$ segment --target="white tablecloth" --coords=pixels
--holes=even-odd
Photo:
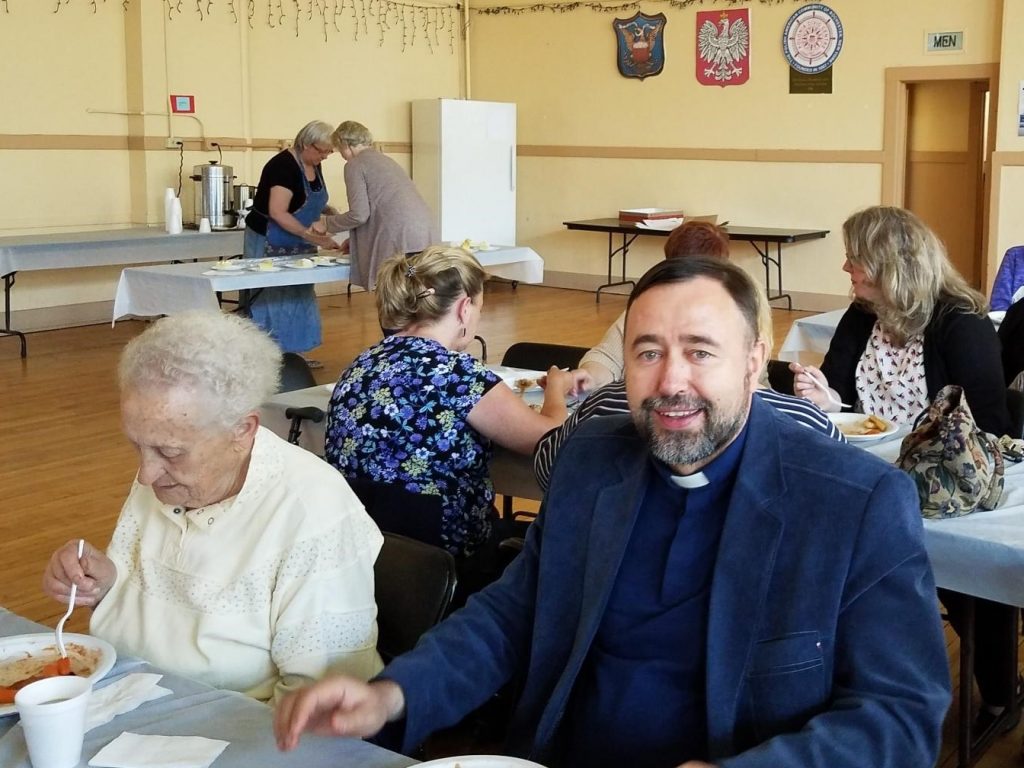
[[[167,264],[145,267],[131,267],[123,269],[114,300],[113,321],[126,316],[151,316],[168,315],[191,309],[218,309],[216,293],[286,285],[309,284],[349,280],[349,266],[316,267],[311,269],[292,269],[283,267],[277,272],[246,271],[204,275],[213,266],[208,263]],[[543,281],[543,261],[534,250],[524,247],[498,247],[474,254],[489,274],[518,282],[537,283]],[[277,259],[281,264],[292,259]]]
[[[811,352],[823,355],[827,352],[839,321],[847,310],[844,308],[795,320],[781,346],[778,355],[779,359],[800,363],[800,352]],[[988,313],[990,318],[997,330],[1006,312],[997,311]]]
[[[237,272],[222,272],[212,275],[203,274],[212,271],[210,262],[201,262],[127,268],[122,271],[115,297],[113,321],[129,315],[140,316],[168,315],[192,309],[219,309],[216,293],[288,285],[310,284],[348,280],[349,265],[294,269],[282,267],[276,272],[242,270]]]
[[[264,766],[299,768],[404,768],[417,762],[357,739],[327,738],[304,736],[295,752],[281,753],[276,748],[272,729],[273,709],[237,692],[224,691],[172,674],[164,673],[160,685],[171,690],[174,694],[146,704],[88,732],[85,737],[81,766],[85,765],[101,749],[123,732],[177,736],[196,736],[227,740],[230,744],[214,763],[215,768],[256,768]],[[4,768],[30,768],[22,729],[15,727],[17,716],[0,717],[0,765]],[[0,638],[21,634],[53,631],[0,608]],[[136,658],[118,658],[114,667],[97,688],[129,672],[163,672]]]
[[[490,467],[490,475],[497,494],[539,500],[543,497],[534,475],[532,458],[496,446]],[[286,408],[315,406],[326,412],[334,385],[333,383],[276,395],[261,406],[261,423],[283,438],[287,438],[290,422],[285,416]],[[318,424],[307,421],[302,422],[299,445],[319,456],[324,455],[326,420]],[[542,402],[544,394],[529,392],[523,397],[529,402]],[[502,366],[489,366],[497,371]]]
[[[823,355],[827,352],[836,327],[846,310],[845,308],[795,320],[781,346],[778,355],[778,359],[794,362],[800,362],[800,352],[812,352]]]
[[[131,229],[0,237],[0,276],[12,272],[102,266],[108,265],[149,263],[230,257],[242,253],[244,234],[243,230],[234,230],[201,234],[196,231],[186,231],[178,235],[169,235],[161,229],[148,227]]]

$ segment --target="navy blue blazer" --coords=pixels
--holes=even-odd
[[[916,489],[905,474],[857,447],[840,444],[800,425],[754,399],[749,430],[720,545],[710,594],[706,691],[709,755],[722,768],[757,766],[776,768],[931,768],[939,753],[941,724],[950,699],[949,672],[932,574],[924,546]],[[472,598],[466,606],[425,636],[413,651],[393,661],[381,676],[397,681],[406,695],[403,749],[412,749],[433,731],[456,722],[512,679],[522,690],[510,726],[508,752],[542,762],[554,756],[554,740],[575,681],[597,631],[653,468],[645,444],[627,417],[605,417],[584,423],[561,450],[541,513],[528,534],[524,550],[499,581]]]

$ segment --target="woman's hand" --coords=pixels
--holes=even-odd
[[[117,578],[117,570],[115,564],[101,551],[88,543],[85,544],[82,557],[77,557],[78,539],[70,541],[54,552],[45,570],[42,585],[45,593],[59,602],[67,603],[72,584],[77,584],[76,605],[93,606],[99,603],[114,584]]]
[[[841,410],[841,400],[835,392],[829,388],[827,379],[819,369],[812,366],[803,366],[797,363],[792,363],[788,366],[794,374],[793,388],[796,395],[810,401],[826,412],[837,412]]]
[[[598,385],[593,373],[585,368],[579,368],[569,372],[572,378],[572,387],[571,394],[578,396],[597,388]]]
[[[277,707],[274,720],[274,730],[278,748],[283,751],[294,749],[304,731],[323,736],[339,736],[363,738],[376,734],[387,722],[398,719],[405,710],[404,695],[400,687],[392,681],[382,680],[368,684],[353,678],[338,676],[324,679],[284,698]]]
[[[350,238],[346,238],[341,244],[340,249],[342,254],[351,254],[351,247]]]
[[[311,227],[306,231],[306,233],[304,237],[307,241],[316,245],[323,250],[340,250],[341,246],[330,236]]]

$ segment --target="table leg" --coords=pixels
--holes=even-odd
[[[595,299],[598,304],[600,300],[600,293],[602,289],[622,285],[630,285],[635,287],[635,281],[626,279],[626,265],[629,247],[638,235],[628,235],[622,232],[622,245],[618,248],[614,248],[613,233],[609,231],[608,236],[608,253],[607,282],[596,289],[596,294]],[[612,267],[614,256],[621,254],[622,264],[621,280],[612,282]]]
[[[1022,693],[1016,690],[1009,706],[981,733],[973,734],[973,683],[976,653],[975,631],[976,627],[976,601],[974,597],[965,594],[964,615],[965,632],[960,636],[959,668],[960,672],[958,739],[958,757],[957,768],[970,768],[999,737],[1005,736],[1008,725],[1016,722],[1022,701]],[[1020,614],[1015,610],[1010,636],[1005,639],[1008,644],[1012,644],[1013,669],[1017,669]]]
[[[781,242],[776,243],[776,253],[773,257],[770,251],[770,242],[765,241],[762,249],[757,242],[750,240],[750,244],[760,257],[765,271],[765,283],[767,299],[771,301],[785,298],[787,302],[787,309],[792,310],[792,300],[790,294],[782,292],[782,269]],[[771,286],[770,269],[772,263],[776,268],[776,278],[777,292],[773,295]]]
[[[17,336],[20,340],[21,349],[20,354],[21,358],[27,358],[27,343],[25,333],[11,329],[11,313],[10,298],[11,290],[15,282],[15,272],[11,272],[3,276],[5,305],[4,310],[4,326],[0,330],[0,336]]]

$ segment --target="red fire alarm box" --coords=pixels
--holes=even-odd
[[[170,104],[172,113],[195,113],[195,100],[193,95],[170,95]]]

